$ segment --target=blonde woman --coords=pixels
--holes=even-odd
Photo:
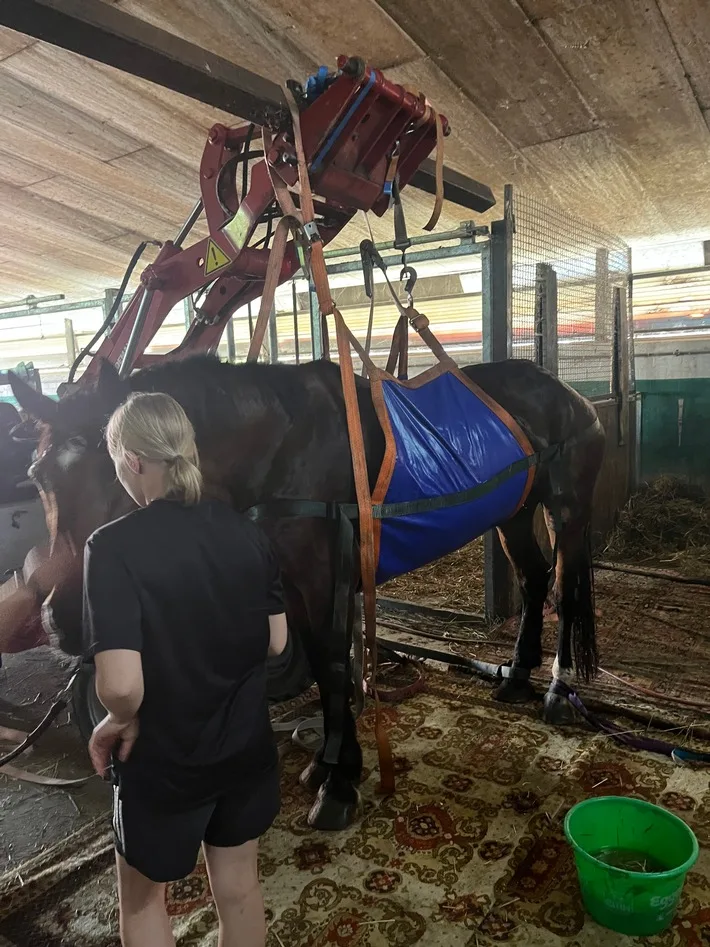
[[[219,947],[264,947],[265,919],[257,872],[257,840],[273,822],[280,806],[277,752],[269,718],[266,691],[266,655],[282,653],[287,634],[278,569],[265,537],[251,522],[224,503],[202,499],[202,482],[192,426],[179,404],[166,394],[134,394],[110,419],[105,436],[117,476],[140,509],[98,530],[88,541],[85,559],[85,623],[96,668],[97,695],[109,714],[95,730],[89,748],[96,771],[111,774],[114,784],[113,826],[116,840],[121,932],[123,947],[165,947],[175,944],[165,908],[164,885],[191,873],[202,844],[220,922]]]

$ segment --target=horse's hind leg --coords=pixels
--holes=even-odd
[[[544,718],[549,724],[564,725],[575,722],[576,714],[566,695],[567,689],[574,686],[575,677],[588,681],[596,674],[597,666],[595,615],[593,588],[593,568],[589,536],[589,516],[585,511],[564,524],[557,531],[557,553],[555,595],[558,618],[558,632],[557,651],[553,667],[553,679],[545,697]]]
[[[574,722],[577,715],[564,694],[574,681],[574,669],[578,679],[589,681],[597,672],[596,626],[590,528],[594,488],[603,457],[604,439],[601,432],[572,448],[564,465],[557,470],[551,485],[551,495],[543,500],[552,541],[557,548],[555,594],[558,617],[558,634],[557,653],[553,669],[553,680],[545,698],[544,718],[547,722],[562,725]]]
[[[534,533],[533,523],[537,503],[529,502],[510,520],[498,529],[502,544],[515,572],[520,588],[522,603],[521,621],[512,664],[513,669],[520,672],[520,676],[504,679],[495,695],[498,700],[511,703],[525,702],[533,698],[535,693],[526,673],[540,666],[542,662],[542,645],[543,611],[547,595],[551,568],[540,548]]]

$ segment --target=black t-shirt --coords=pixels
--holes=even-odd
[[[118,764],[122,778],[166,806],[208,800],[277,764],[277,751],[269,718],[266,688],[266,662],[270,637],[268,616],[284,612],[278,566],[265,536],[251,521],[220,501],[204,501],[192,507],[170,500],[159,500],[99,529],[88,541],[85,554],[84,609],[88,656],[114,648],[140,651],[146,692],[139,712],[140,734],[127,765]]]

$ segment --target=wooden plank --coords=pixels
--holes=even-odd
[[[704,0],[656,0],[679,54],[691,88],[697,97],[700,107],[704,110],[706,122],[710,123],[710,4]]]
[[[91,240],[104,241],[122,234],[125,230],[98,216],[83,213],[70,208],[52,199],[51,185],[48,197],[39,196],[26,189],[20,189],[7,185],[0,184],[0,201],[3,213],[12,215],[13,219],[20,221],[27,227],[27,237],[31,240],[35,225],[48,221],[56,228],[64,230],[70,235],[76,234]]]
[[[153,83],[139,77],[121,73],[122,78],[127,88],[133,88],[144,94],[149,94],[157,101],[161,102],[171,110],[184,116],[192,121],[198,127],[207,130],[214,124],[219,122],[230,127],[238,127],[245,123],[233,115],[182,94]],[[95,67],[100,70],[113,71],[111,67],[98,63],[94,63]]]
[[[0,27],[0,61],[8,57],[13,55],[23,49],[34,44],[37,41],[32,37],[26,35],[4,27]]]
[[[22,299],[29,295],[46,295],[62,292],[68,297],[74,299],[90,298],[95,295],[100,295],[100,287],[98,283],[85,275],[79,280],[67,276],[63,271],[51,266],[45,266],[43,260],[35,256],[28,256],[20,266],[16,259],[6,262],[0,262],[0,284],[3,288],[2,296],[3,300]]]
[[[436,108],[447,116],[452,129],[451,135],[445,140],[445,160],[447,165],[489,185],[501,200],[504,183],[512,183],[534,193],[547,191],[546,183],[533,164],[493,123],[442,71],[432,60],[428,59],[388,70],[388,77],[413,90],[423,92]],[[493,214],[499,213],[494,207]]]
[[[240,66],[282,84],[289,78],[305,76],[317,64],[311,55],[305,55],[291,43],[287,33],[264,28],[263,21],[256,18],[249,0],[230,0],[229,4],[216,0],[203,0],[198,4],[191,0],[123,0],[120,5],[123,12],[137,17],[229,60],[238,61]],[[264,20],[268,20],[268,11],[264,11]]]
[[[141,88],[125,81],[125,74],[106,66],[100,66],[71,52],[38,42],[1,65],[3,74],[11,75],[20,82],[78,110],[89,117],[100,120],[102,128],[116,129],[134,141],[159,144],[160,149],[176,158],[199,164],[209,126],[200,125],[154,96],[153,84],[143,81]]]
[[[103,268],[113,272],[126,263],[122,253],[106,244],[75,233],[49,220],[33,219],[31,231],[27,226],[27,222],[0,203],[0,246],[13,251],[20,264],[24,254],[30,255],[34,254],[56,262],[65,263],[76,270],[76,275],[80,274],[84,266],[88,272],[97,272]]]
[[[130,175],[144,187],[149,187],[169,193],[182,201],[192,195],[196,201],[200,192],[200,184],[198,170],[186,162],[178,160],[157,147],[147,146],[144,149],[112,160],[109,165]]]
[[[286,41],[301,52],[304,61],[322,63],[332,67],[339,55],[364,55],[369,63],[381,69],[393,67],[422,57],[422,53],[409,36],[386,14],[375,0],[363,0],[356,4],[342,0],[309,0],[308,4],[295,4],[290,0],[269,0],[268,4],[256,3],[251,6],[251,16],[278,40]],[[303,78],[295,74],[293,78]]]
[[[20,188],[37,182],[52,176],[52,172],[47,169],[8,152],[0,149],[0,181],[8,183]]]
[[[121,197],[132,206],[144,210],[147,215],[152,215],[159,206],[161,219],[168,221],[182,221],[197,195],[193,192],[180,199],[168,190],[159,189],[150,184],[145,184],[129,172],[113,165],[79,152],[64,144],[45,139],[40,129],[31,127],[23,128],[8,122],[0,114],[0,145],[6,150],[17,155],[31,156],[33,162],[56,174],[97,189],[103,189],[114,197]]]
[[[60,176],[32,185],[28,188],[32,193],[51,198],[58,203],[87,215],[101,217],[111,223],[118,231],[133,230],[151,239],[163,240],[173,235],[189,212],[191,205],[195,202],[188,197],[185,202],[185,212],[172,220],[160,215],[163,209],[157,199],[153,210],[149,211],[128,202],[121,196],[114,194],[110,190]]]
[[[13,59],[0,63],[0,113],[4,120],[26,129],[39,129],[46,140],[62,142],[69,140],[78,151],[101,160],[106,160],[137,149],[143,144],[137,139],[112,128],[74,107],[17,80],[8,73],[7,66]]]
[[[140,234],[133,232],[128,232],[106,241],[107,245],[122,252],[125,259],[125,265],[127,266],[133,253],[144,238]],[[153,262],[158,254],[159,248],[152,246],[147,246],[141,258],[136,271],[140,273],[148,264]]]
[[[525,146],[590,130],[596,123],[578,90],[540,36],[531,26],[525,14],[515,0],[481,0],[473,5],[467,0],[379,0],[380,4],[444,73],[449,76],[489,119],[516,145]]]

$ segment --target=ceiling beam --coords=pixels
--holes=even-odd
[[[0,4],[0,24],[148,80],[260,125],[281,122],[288,113],[283,93],[278,85],[178,37],[98,0],[3,0]]]
[[[0,0],[0,24],[168,88],[256,124],[276,127],[289,121],[287,104],[280,86],[225,59],[98,0]],[[479,213],[484,212],[496,203],[488,186],[445,168],[444,179],[444,195],[446,200]],[[435,193],[435,163],[427,158],[411,182],[412,186],[430,193]]]

